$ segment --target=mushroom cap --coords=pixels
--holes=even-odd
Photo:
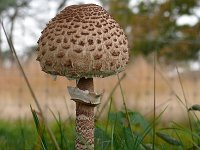
[[[107,11],[100,6],[93,4],[83,4],[81,5],[76,5],[68,6],[58,14],[50,21],[42,32],[42,34],[38,41],[38,55],[37,60],[39,61],[43,71],[50,74],[55,75],[65,76],[70,79],[76,79],[84,77],[86,78],[97,77],[104,77],[109,76],[115,74],[124,70],[129,58],[128,49],[128,42],[123,30],[120,26],[107,12]]]

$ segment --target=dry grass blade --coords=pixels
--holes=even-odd
[[[194,138],[192,134],[193,131],[192,124],[190,116],[188,109],[189,109],[188,106],[187,100],[183,86],[179,71],[177,66],[176,65],[176,70],[178,75],[179,83],[180,83],[183,94],[184,99],[185,103],[185,106],[187,110],[188,120],[190,128],[192,141],[194,141]],[[194,148],[194,145],[193,146]]]
[[[64,100],[67,112],[69,116],[70,117],[68,117],[70,122],[71,128],[73,125],[72,124],[73,122],[69,109],[67,102],[67,101],[64,96]]]
[[[153,80],[154,84],[153,85],[153,91],[154,95],[153,99],[154,97],[153,102],[153,145],[152,146],[153,150],[155,149],[155,139],[156,141],[155,137],[156,139],[155,132],[156,128],[155,130],[156,127],[155,126],[156,112],[156,58],[157,54],[155,51],[154,56],[154,71],[153,72],[154,76]]]
[[[120,91],[122,96],[123,104],[125,108],[126,118],[128,122],[128,125],[132,135],[133,140],[134,139],[134,135],[132,130],[131,123],[128,111],[124,96],[123,90],[122,89],[121,82],[119,76],[119,74],[117,74],[118,81],[119,83]]]
[[[169,99],[167,100],[162,103],[161,103],[155,107],[157,111],[159,109],[174,99]],[[154,108],[152,109],[148,112],[144,114],[144,118],[145,117],[152,115],[154,112]]]
[[[54,135],[53,134],[53,133],[48,125],[47,121],[45,117],[41,107],[35,95],[33,90],[27,77],[20,62],[16,53],[16,51],[12,43],[13,42],[9,40],[7,33],[3,24],[2,20],[0,20],[0,22],[7,40],[9,47],[13,54],[15,59],[16,59],[19,69],[22,74],[27,85],[31,95],[38,109],[41,114],[42,119],[44,120],[45,126],[46,126],[51,139],[53,142],[57,150],[61,150],[60,149]]]
[[[108,117],[111,115],[109,115],[111,111],[111,107],[113,99],[111,96],[110,105],[109,103],[109,108],[107,117],[106,128],[106,134],[107,132],[109,121],[110,118]]]
[[[97,116],[96,114],[96,119],[94,120],[98,120],[101,116],[103,112],[105,109],[105,108],[108,104],[113,94],[119,85],[119,84],[126,76],[125,72],[119,79],[118,81],[112,89],[112,90],[109,95],[104,104],[102,107],[103,108],[99,111],[98,112]]]

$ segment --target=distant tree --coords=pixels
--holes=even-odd
[[[155,6],[154,9],[150,10],[149,16],[148,14],[147,25],[150,27],[144,27],[149,30],[144,35],[142,43],[137,43],[136,47],[138,46],[138,50],[142,50],[146,55],[153,51],[157,50],[160,57],[165,58],[165,60],[177,60],[196,59],[198,55],[198,51],[200,50],[200,44],[198,41],[200,37],[196,36],[200,34],[196,33],[199,31],[199,21],[196,26],[192,26],[187,25],[183,26],[179,26],[175,23],[179,17],[183,15],[194,15],[193,9],[199,5],[198,0],[193,0],[189,1],[185,0],[169,1],[169,0],[159,4],[158,2]],[[141,49],[141,45],[145,45],[145,41],[147,46],[143,49]]]
[[[8,8],[12,6],[16,5],[16,1],[14,0],[1,0],[0,3],[0,17],[1,19],[1,15],[3,11],[4,11]],[[2,45],[1,47],[2,43],[2,35],[1,31],[2,31],[0,26],[0,60],[2,57]]]
[[[142,54],[147,56],[156,50],[158,51],[158,55],[160,58],[164,58],[164,60],[175,60],[196,59],[198,55],[200,48],[200,42],[198,42],[200,39],[200,21],[194,26],[184,25],[186,26],[178,26],[176,22],[179,17],[183,15],[195,15],[194,8],[200,7],[199,0],[172,0],[158,1],[140,0],[134,8],[130,8],[130,4],[131,0],[122,0],[124,1],[116,0],[100,0],[103,4],[113,16],[127,32],[126,33],[129,38],[131,52],[133,52],[136,54]]]
[[[131,19],[134,14],[130,7],[129,6],[130,0],[100,0],[103,5],[115,19],[125,31],[126,34],[128,38],[129,42],[129,47],[131,47],[132,48],[134,43],[133,42],[133,35],[129,33],[133,30],[132,19]]]
[[[28,2],[29,4],[30,0],[1,0],[0,3],[0,16],[2,19],[7,18],[9,23],[9,29],[7,30],[9,39],[11,41],[13,41],[13,34],[14,28],[16,21],[17,17],[21,16],[19,15],[25,15],[22,13],[20,13],[20,9],[25,8],[23,7],[28,7]],[[2,41],[1,39],[2,33],[0,33],[0,59],[3,59],[8,56],[7,52],[3,52],[2,49],[1,45]],[[8,57],[11,59],[12,61],[12,57]],[[8,27],[7,23],[6,26],[7,27]]]
[[[0,15],[4,10],[8,9],[8,8],[16,5],[16,0],[1,0],[0,3]]]

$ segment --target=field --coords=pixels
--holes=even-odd
[[[74,102],[71,102],[67,91],[67,86],[75,86],[75,81],[70,81],[63,77],[59,77],[55,80],[50,76],[42,72],[40,69],[39,63],[35,61],[35,56],[29,61],[23,64],[23,66],[33,89],[39,101],[46,111],[48,116],[51,117],[51,114],[49,115],[48,107],[55,111],[59,111],[63,116],[67,117],[70,115],[74,115]],[[144,115],[151,115],[153,110],[154,88],[154,80],[153,61],[149,61],[141,57],[137,57],[129,64],[125,72],[125,76],[121,82],[128,109],[138,111]],[[19,71],[18,67],[14,64],[11,68],[1,67],[0,70],[0,103],[1,111],[0,118],[7,119],[30,118],[31,114],[29,104],[34,105],[33,100],[24,81],[23,77]],[[175,120],[178,121],[185,119],[185,112],[184,108],[175,95],[178,95],[184,102],[184,97],[180,82],[178,78],[175,66],[167,66],[157,63],[156,78],[156,84],[155,82],[156,91],[155,95],[156,101],[157,113],[161,112],[167,106],[162,118],[165,121]],[[190,106],[197,103],[200,98],[200,94],[198,90],[200,87],[200,77],[198,71],[192,71],[188,69],[184,72],[180,74],[181,80],[189,107]],[[103,93],[102,102],[99,109],[103,106],[109,95],[118,81],[117,76],[107,77],[102,79],[98,78],[95,79],[95,91],[98,93]],[[113,99],[113,106],[116,111],[123,110],[123,106],[121,94],[118,86],[112,95]],[[182,68],[180,68],[178,72],[181,72]],[[109,109],[104,108],[105,112]],[[124,72],[119,75],[123,76]]]
[[[199,103],[200,95],[198,91],[200,87],[199,81],[200,79],[199,72],[190,70],[182,65],[178,64],[179,77],[175,65],[165,65],[158,63],[156,65],[155,84],[154,81],[154,71],[153,60],[144,59],[141,55],[130,62],[125,72],[120,74],[123,93],[120,90],[117,76],[114,76],[102,79],[95,79],[95,91],[102,94],[102,101],[96,112],[97,121],[96,124],[96,149],[118,149],[120,144],[122,149],[130,149],[131,145],[127,143],[133,140],[130,134],[134,132],[134,137],[136,134],[139,141],[135,140],[135,149],[141,148],[141,143],[146,143],[147,147],[152,143],[152,131],[153,127],[151,123],[153,115],[153,102],[155,97],[156,103],[156,114],[159,118],[156,127],[158,130],[156,143],[160,150],[164,144],[168,143],[166,148],[181,149],[192,147],[192,142],[197,143],[199,129],[199,123],[197,117],[199,116],[198,112],[190,115],[194,128],[194,138],[191,139],[191,135],[188,122],[188,111],[184,105],[186,101],[188,107]],[[35,104],[20,72],[16,64],[14,64],[10,67],[6,67],[2,64],[0,68],[0,109],[1,111],[0,116],[1,120],[0,131],[0,141],[2,148],[9,149],[39,149],[41,144],[38,138],[37,131],[34,126],[33,117],[31,112],[30,105],[37,111]],[[38,63],[33,56],[33,58],[23,63],[23,67],[34,91],[51,125],[59,143],[64,148],[72,149],[74,142],[74,123],[75,106],[73,101],[71,101],[67,91],[67,86],[75,86],[75,81],[70,81],[63,77],[57,77],[56,80],[42,72]],[[124,95],[125,102],[130,113],[131,123],[131,131],[127,124],[126,115],[124,111],[123,99],[122,95]],[[180,142],[176,143],[177,141],[169,138],[168,141],[164,134],[164,141],[162,133],[160,136],[160,131],[176,137]],[[55,124],[55,116],[58,117],[58,113],[62,119]],[[120,143],[120,137],[125,137],[125,141]],[[47,142],[46,145],[53,147],[51,142]],[[62,125],[63,132],[61,135],[60,126]],[[45,134],[45,141],[50,138]],[[171,129],[162,130],[160,130],[166,127]],[[177,130],[173,130],[170,128],[177,128]],[[69,141],[60,142],[65,139]],[[168,142],[172,140],[172,143]],[[181,87],[182,83],[183,89]],[[154,93],[155,86],[155,95]]]

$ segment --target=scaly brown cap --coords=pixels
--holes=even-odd
[[[81,5],[74,5],[67,7],[58,14],[47,24],[46,28],[42,31],[42,35],[38,41],[38,56],[37,60],[39,61],[43,71],[50,74],[57,75],[65,76],[70,79],[75,79],[83,77],[89,78],[92,77],[104,77],[115,74],[124,70],[129,58],[128,51],[128,42],[126,37],[122,29],[119,25],[107,12],[107,11],[100,6],[93,4],[85,4]]]

